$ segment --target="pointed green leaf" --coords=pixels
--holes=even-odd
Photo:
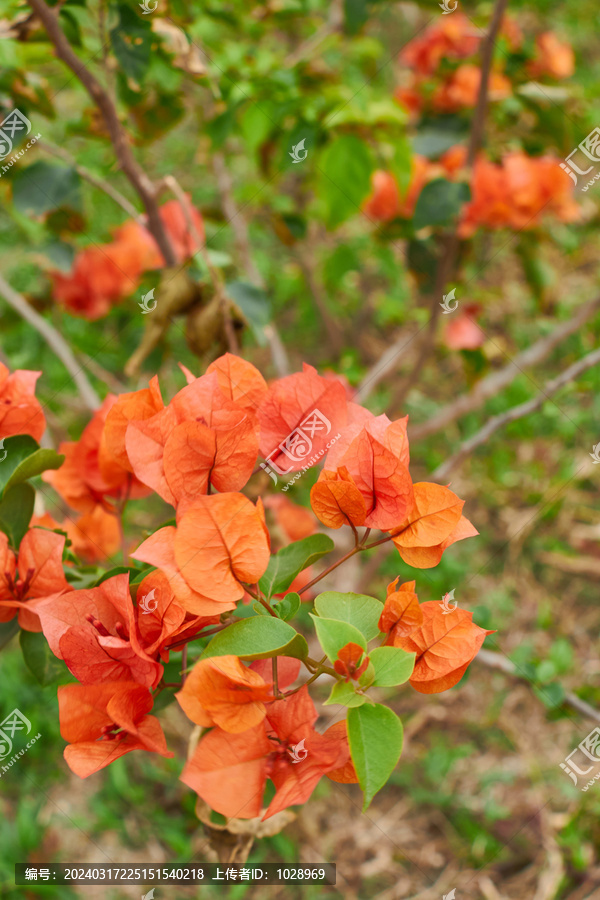
[[[287,589],[298,574],[319,559],[334,549],[334,542],[328,536],[321,534],[315,534],[283,547],[278,553],[271,557],[267,570],[259,582],[259,586],[264,595],[268,598]]]
[[[322,153],[318,167],[320,175],[319,182],[319,194],[325,205],[325,220],[328,228],[334,228],[350,217],[360,212],[361,205],[368,195],[371,187],[370,177],[374,167],[371,153],[366,143],[356,136],[348,134],[335,138]]]
[[[378,622],[383,610],[383,604],[378,600],[364,594],[332,592],[324,592],[315,599],[315,608],[321,617],[349,622],[362,633],[368,642],[379,634]]]
[[[3,439],[0,443],[0,494],[1,494],[11,476],[21,463],[29,456],[39,450],[39,444],[29,435],[17,435]]]
[[[403,739],[403,727],[400,719],[391,709],[380,704],[371,705],[367,704],[349,710],[347,720],[348,736],[352,760],[364,795],[363,812],[367,809],[374,796],[387,782],[401,755]]]
[[[324,651],[331,661],[335,661],[338,655],[338,651],[348,643],[354,643],[366,650],[366,642],[362,633],[352,625],[348,623],[332,619],[323,618],[310,614],[314,622],[318,639]]]
[[[47,470],[54,469],[58,469],[64,461],[65,456],[57,453],[52,449],[43,448],[37,450],[21,462],[12,473],[5,486],[4,491],[6,491],[13,486],[21,483]]]
[[[41,685],[46,686],[59,679],[63,679],[67,674],[66,667],[63,661],[54,656],[44,635],[40,633],[22,630],[20,636],[20,643],[25,663]]]
[[[462,207],[470,198],[470,190],[468,184],[461,182],[451,182],[443,178],[439,178],[429,182],[425,185],[418,198],[413,218],[413,224],[415,231],[427,226],[443,226],[450,225],[457,217]]]
[[[370,661],[375,669],[375,678],[373,682],[373,686],[396,686],[404,683],[411,677],[414,667],[416,654],[412,652],[407,652],[398,647],[384,646],[375,648],[369,654]]]
[[[213,637],[201,655],[202,659],[218,656],[232,655],[251,660],[283,655],[303,659],[308,655],[308,646],[305,639],[294,628],[278,618],[262,616],[254,616],[231,625]]]
[[[28,528],[33,513],[35,500],[35,492],[32,486],[26,482],[14,486],[5,492],[0,503],[0,530],[7,534],[12,547],[16,549],[19,545]]]

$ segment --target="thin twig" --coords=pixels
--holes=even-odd
[[[247,222],[238,207],[234,197],[232,179],[222,154],[218,152],[213,155],[212,162],[226,219],[232,228],[237,252],[246,275],[256,286],[264,290],[265,286],[264,280],[256,266],[250,250],[250,242]],[[274,323],[265,324],[263,331],[269,344],[274,367],[279,377],[289,374],[290,366],[286,351]]]
[[[343,24],[344,18],[343,6],[340,0],[331,0],[329,18],[311,37],[304,41],[283,60],[283,68],[291,68],[312,55],[325,39],[340,30]]]
[[[71,349],[59,332],[45,319],[31,307],[22,295],[13,288],[0,273],[0,293],[9,305],[39,333],[63,364],[71,376],[78,389],[81,398],[87,408],[92,411],[96,410],[101,404],[100,400],[82,368],[78,363]]]
[[[600,363],[600,347],[573,364],[560,375],[548,382],[536,397],[531,399],[489,419],[479,431],[460,446],[459,450],[435,470],[431,477],[434,479],[444,481],[452,470],[477,447],[485,443],[494,432],[505,425],[531,413],[540,408],[549,397],[588,369]]]
[[[144,227],[146,227],[144,218],[129,201],[128,199],[117,190],[107,181],[95,175],[83,166],[79,164],[75,158],[66,150],[46,140],[41,140],[37,142],[37,146],[52,155],[63,160],[76,170],[81,177],[100,190],[109,196],[131,217]]]
[[[528,681],[526,677],[520,674],[517,668],[511,660],[499,653],[494,652],[485,649],[481,649],[475,658],[478,662],[503,672],[508,675]],[[585,716],[597,722],[600,722],[600,712],[571,692],[566,692],[564,700],[565,703]]]
[[[161,218],[156,198],[155,186],[134,157],[130,144],[128,135],[121,123],[113,101],[103,86],[75,54],[59,24],[57,12],[42,0],[29,0],[30,5],[42,22],[55,49],[57,55],[71,70],[77,77],[99,109],[105,123],[118,160],[124,173],[136,191],[144,206],[148,219],[147,227],[153,236],[163,256],[167,266],[174,266],[177,261],[174,251]]]
[[[583,305],[569,319],[558,326],[548,335],[538,340],[508,363],[505,367],[489,375],[476,384],[474,388],[467,394],[460,396],[441,409],[426,422],[411,427],[410,436],[412,441],[422,439],[443,430],[453,421],[479,408],[489,399],[495,396],[506,387],[525,369],[542,361],[561,343],[581,328],[600,308],[600,296]]]
[[[453,275],[460,245],[457,226],[451,234],[442,237],[442,253],[437,268],[435,283],[430,305],[431,309],[428,326],[422,338],[420,352],[412,372],[402,381],[394,399],[396,405],[402,407],[408,393],[419,377],[434,348],[436,330],[441,308],[439,300]],[[467,178],[472,182],[473,166],[483,138],[488,96],[489,79],[493,57],[494,48],[508,0],[496,0],[489,30],[483,42],[481,56],[481,72],[478,98],[472,123],[466,159]]]

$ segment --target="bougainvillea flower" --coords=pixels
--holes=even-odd
[[[167,526],[154,533],[132,554],[135,558],[156,566],[165,573],[179,602],[186,610],[197,615],[215,615],[234,608],[245,592],[241,582],[254,583],[264,574],[270,558],[270,550],[264,522],[264,514],[239,492],[198,497],[178,519],[177,527]]]
[[[387,634],[386,645],[394,645],[395,638],[406,636],[423,623],[423,614],[415,589],[415,581],[407,582],[397,586],[398,577],[388,585],[386,601],[379,622],[379,630]]]
[[[367,512],[365,501],[356,484],[344,465],[332,472],[324,469],[321,477],[311,490],[310,499],[313,510],[322,523],[328,527],[336,529],[346,525],[360,526],[364,524]]]
[[[446,325],[443,339],[446,346],[452,350],[474,350],[482,346],[485,341],[485,334],[473,319],[480,314],[482,309],[481,305],[476,303],[469,303],[464,305],[456,317],[452,316],[450,320]]]
[[[424,623],[406,636],[397,635],[393,645],[416,654],[414,671],[409,680],[411,685],[418,691],[425,694],[436,693],[449,689],[459,682],[467,668],[480,649],[487,634],[494,633],[483,629],[472,622],[472,613],[460,608],[454,608],[451,614],[445,613],[440,604],[436,600],[420,604]]]
[[[498,166],[481,155],[476,161],[471,185],[472,199],[464,208],[459,228],[462,237],[470,237],[477,227],[527,229],[537,227],[542,214],[554,214],[562,221],[575,221],[581,214],[573,198],[573,184],[570,178],[560,167],[558,160],[548,157],[532,158],[521,152],[513,152],[506,155]]]
[[[386,416],[372,417],[364,425],[353,424],[343,431],[340,439],[329,451],[324,469],[318,480],[331,482],[331,477],[324,473],[345,467],[363,497],[366,508],[365,526],[387,531],[403,521],[412,505],[413,499],[412,483],[408,469],[409,452],[406,431],[407,416],[392,423]]]
[[[436,90],[432,99],[432,105],[437,110],[445,112],[452,112],[467,108],[473,108],[477,102],[481,79],[481,68],[472,64],[463,64],[457,68],[450,78],[442,83]],[[488,86],[488,100],[493,101],[498,101],[511,96],[512,90],[510,81],[501,73],[491,71]]]
[[[536,55],[533,61],[529,64],[528,71],[533,78],[545,75],[558,79],[571,77],[575,70],[575,59],[573,50],[570,44],[562,41],[552,32],[544,32],[536,37]]]
[[[140,749],[156,753],[171,759],[174,754],[167,750],[165,738],[158,720],[153,716],[147,715],[153,705],[153,699],[147,688],[133,682],[120,681],[95,685],[82,685],[72,684],[58,687],[58,697],[61,735],[69,744],[64,750],[64,757],[71,770],[81,778],[85,778],[110,764],[116,759],[133,750]]]
[[[35,396],[35,387],[37,379],[41,373],[27,370],[16,370],[12,374],[4,364],[0,361],[0,439],[20,434],[29,434],[39,442],[45,429],[45,420],[40,403]]]
[[[399,189],[395,177],[390,173],[383,170],[375,170],[371,176],[372,192],[363,205],[363,210],[367,216],[378,221],[390,221],[398,216],[401,202]]]
[[[449,537],[457,526],[461,518],[464,502],[446,487],[432,483],[423,482],[414,484],[413,503],[404,521],[392,529],[392,540],[400,552],[405,548],[432,547],[439,545]]]
[[[192,381],[178,392],[167,407],[150,417],[139,421],[131,420],[127,427],[125,442],[126,453],[136,476],[175,507],[180,501],[193,499],[198,493],[206,493],[210,484],[222,492],[240,490],[251,476],[258,454],[258,423],[253,413],[228,398],[220,389],[218,377],[225,378],[216,369]]]
[[[420,80],[416,75],[411,83],[398,86],[394,92],[394,98],[399,105],[408,113],[411,120],[416,119],[420,113],[423,107],[424,99],[419,88]]]
[[[273,494],[264,497],[264,507],[271,512],[275,523],[274,534],[278,539],[278,545],[281,547],[309,536],[316,533],[318,524],[312,512],[307,508],[293,502],[286,496]]]
[[[268,390],[267,385],[261,373],[250,363],[242,358],[230,353],[226,353],[211,363],[207,369],[207,373],[216,372],[219,387],[224,396],[237,405],[251,412],[256,412]]]
[[[101,442],[101,467],[103,459],[106,455],[115,460],[120,466],[128,471],[133,471],[126,450],[126,434],[129,421],[142,421],[152,417],[164,408],[157,375],[149,381],[149,387],[133,392],[121,394],[110,408],[106,416]]]
[[[59,451],[65,455],[65,461],[58,470],[48,471],[43,474],[43,479],[53,487],[73,509],[86,513],[92,512],[96,504],[105,504],[107,500],[117,500],[127,497],[139,497],[149,494],[148,488],[142,484],[113,457],[108,452],[106,448],[100,449],[106,417],[117,398],[113,395],[108,395],[100,408],[96,411],[77,442],[68,442],[60,444]]]
[[[411,547],[397,546],[401,557],[405,563],[416,568],[430,568],[438,565],[441,560],[444,551],[455,542],[478,535],[478,531],[466,517],[461,516],[456,527],[452,531],[440,544],[429,547]]]
[[[162,267],[165,262],[150,232],[136,221],[129,220],[117,229],[112,242],[85,248],[76,255],[72,271],[68,274],[55,271],[50,272],[55,300],[73,314],[94,320],[106,315],[111,307],[135,291],[143,272]],[[177,260],[181,262],[193,255],[199,248],[197,242],[189,232],[186,216],[178,201],[174,200],[162,205],[160,215]],[[189,204],[189,211],[200,239],[204,242],[204,228],[201,214]]]
[[[142,649],[135,635],[136,626],[134,609],[129,590],[128,575],[122,574],[111,577],[98,586],[75,591],[42,601],[36,608],[44,634],[53,653],[65,663],[73,675],[83,684],[92,684],[117,681],[134,681],[147,687],[156,687],[162,675],[163,667]]]
[[[164,573],[159,570],[154,570],[137,585],[136,596],[136,618],[137,628],[132,634],[132,641],[147,654],[155,659],[157,653],[165,663],[169,660],[168,646],[185,639],[190,639],[206,627],[218,624],[220,619],[218,615],[205,617],[191,616],[177,600],[170,583]]]
[[[233,735],[217,727],[203,737],[183,771],[181,779],[215,810],[228,817],[253,818],[260,815],[266,781],[269,777],[276,786],[276,793],[264,815],[265,819],[290,806],[307,801],[322,775],[344,768],[350,757],[346,733],[340,732],[323,736],[314,730],[317,713],[306,686],[285,699],[268,704],[266,717],[260,724],[241,733]],[[299,744],[304,753],[293,751]]]
[[[121,541],[119,521],[116,515],[105,510],[101,505],[96,505],[91,512],[86,513],[73,522],[67,519],[62,526],[72,543],[72,551],[81,560],[88,563],[93,563],[105,561],[111,557],[118,551]]]
[[[347,399],[344,387],[339,381],[319,375],[313,367],[303,364],[303,371],[277,380],[270,385],[257,412],[260,428],[260,452],[271,466],[280,474],[298,471],[317,455],[322,456],[335,435],[347,422]]]
[[[246,666],[235,656],[228,655],[198,661],[185,681],[184,687],[175,695],[180,705],[190,720],[205,727],[217,725],[225,731],[232,733],[242,732],[260,723],[266,715],[265,703],[274,700],[272,682],[265,682],[261,675]]]
[[[343,676],[346,682],[350,682],[350,680],[358,680],[366,670],[369,664],[369,658],[361,646],[352,642],[350,642],[338,651],[337,658],[333,664],[335,670],[339,675]]]
[[[21,628],[28,631],[38,632],[42,630],[37,613],[37,604],[48,598],[57,599],[61,595],[72,590],[65,577],[62,565],[62,557],[65,541],[64,536],[38,527],[29,530],[22,539],[17,556],[9,549],[7,536],[0,531],[0,623],[12,619],[18,610],[18,620]]]
[[[477,51],[481,35],[474,27],[467,16],[459,12],[455,15],[442,18],[433,25],[429,27],[420,35],[409,42],[403,49],[400,55],[400,59],[403,64],[421,74],[426,75],[432,74],[437,68],[442,59],[461,59],[472,55]]]
[[[358,783],[359,780],[352,761],[349,757],[348,760],[342,767],[327,772],[326,775],[329,779],[338,783]],[[347,720],[343,719],[330,726],[324,733],[324,737],[335,741],[347,739]]]

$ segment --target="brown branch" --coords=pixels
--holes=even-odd
[[[29,0],[30,5],[42,22],[55,49],[57,55],[74,73],[97,106],[103,118],[121,168],[142,201],[148,218],[147,228],[153,236],[163,256],[167,266],[175,266],[177,260],[160,216],[154,185],[134,157],[129,141],[129,136],[121,124],[114,104],[106,90],[75,54],[58,22],[58,17],[54,9],[48,6],[44,0]]]
[[[487,109],[489,81],[495,45],[507,4],[507,0],[497,0],[492,17],[489,30],[483,42],[481,54],[481,77],[468,148],[466,164],[468,168],[472,169],[478,152],[482,143]]]
[[[265,286],[264,280],[254,262],[250,248],[250,242],[247,223],[236,203],[233,193],[232,179],[222,154],[218,152],[213,155],[212,160],[218,187],[225,216],[233,231],[236,249],[245,273],[256,286],[264,290]],[[289,373],[290,367],[285,348],[273,323],[269,323],[263,329],[270,348],[272,360],[279,377],[283,377]]]
[[[499,653],[483,649],[482,648],[474,659],[479,662],[513,677],[521,678],[527,682],[529,679],[520,674],[514,663],[508,658]],[[586,702],[582,700],[575,694],[571,692],[566,692],[564,702],[582,714],[597,722],[600,722],[600,712]]]
[[[444,481],[452,470],[475,449],[486,442],[491,435],[500,428],[539,409],[550,396],[591,367],[600,364],[600,347],[585,356],[573,364],[560,375],[548,382],[536,397],[493,417],[474,435],[463,443],[457,452],[436,469],[432,475],[433,479]]]
[[[573,316],[558,326],[548,335],[540,339],[518,355],[503,368],[491,374],[477,383],[469,393],[459,397],[437,412],[426,422],[411,427],[410,437],[412,441],[423,439],[444,429],[453,421],[479,408],[489,399],[495,396],[506,387],[525,369],[542,361],[561,343],[581,328],[600,308],[600,296],[580,307]]]
[[[100,400],[82,368],[77,361],[71,349],[62,336],[54,327],[35,310],[31,307],[24,297],[13,288],[0,273],[0,293],[9,305],[39,333],[63,364],[71,376],[77,387],[82,400],[89,410],[94,411],[101,405]]]

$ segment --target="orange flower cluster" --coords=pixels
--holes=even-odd
[[[474,164],[471,185],[472,198],[463,210],[458,233],[464,238],[470,237],[478,227],[526,229],[536,227],[543,215],[550,214],[565,222],[575,222],[580,216],[579,208],[573,198],[573,183],[561,168],[558,160],[550,156],[530,157],[518,150],[505,155],[498,165],[480,155]],[[380,170],[374,173],[372,180],[373,192],[363,206],[364,212],[374,221],[389,221],[397,217],[408,218],[413,214],[419,194],[426,183],[436,178],[444,177],[452,180],[458,177],[467,160],[465,147],[453,147],[437,162],[433,163],[417,155],[413,159],[413,170],[407,194],[402,199],[394,175]]]
[[[163,258],[151,234],[142,226],[132,219],[116,230],[114,239],[111,243],[87,248],[77,254],[72,271],[69,275],[56,271],[50,273],[55,299],[71,313],[93,320],[103,317],[109,312],[110,308],[132,293],[136,288],[143,272],[163,267]],[[193,238],[189,233],[184,212],[179,202],[174,200],[166,203],[160,208],[160,216],[177,258],[180,262],[192,256],[198,249]],[[204,228],[201,214],[190,205],[190,213],[197,233],[204,240]]]
[[[25,370],[17,370],[11,374],[6,366],[0,361],[0,439],[21,434],[27,434],[39,441],[45,429],[45,418],[40,404],[35,395],[35,385],[41,373]]]
[[[19,615],[21,627],[43,632],[53,653],[79,682],[59,689],[59,712],[67,764],[83,778],[136,749],[171,757],[160,723],[150,713],[170,655],[192,639],[221,631],[238,603],[255,590],[271,561],[271,539],[261,498],[254,502],[241,492],[265,458],[264,469],[284,475],[301,470],[308,456],[325,464],[310,494],[313,511],[325,526],[378,529],[408,565],[423,569],[436,565],[449,545],[478,533],[462,513],[464,502],[445,486],[411,481],[406,417],[393,422],[356,404],[343,381],[304,365],[303,371],[267,384],[256,368],[241,358],[226,353],[197,378],[183,368],[188,383],[165,405],[155,376],[147,388],[106,399],[78,440],[60,446],[66,457],[63,467],[45,476],[72,508],[84,514],[77,525],[83,536],[104,524],[130,498],[154,492],[175,508],[175,521],[155,531],[130,555],[149,566],[131,583],[129,573],[116,574],[93,586],[75,590],[65,577],[61,561],[66,538],[47,529],[57,524],[47,515],[36,521],[15,552],[0,532],[0,621]],[[263,818],[307,799],[322,776],[345,782],[356,781],[345,722],[337,723],[322,734],[315,729],[317,714],[305,684],[292,689],[300,668],[299,660],[280,656],[275,684],[270,658],[245,664],[237,655],[201,657],[176,696],[188,719],[206,729],[180,778],[214,809],[227,816],[250,817],[260,815],[267,778],[277,789]],[[470,623],[449,636],[412,591],[409,612],[399,608],[395,591],[382,608],[380,627],[391,645],[410,647],[418,659],[412,684],[419,690],[434,692],[456,682],[480,645],[480,630]],[[265,498],[278,546],[313,535],[316,520],[282,496]],[[352,641],[339,649],[332,663],[341,683],[354,684],[373,666],[362,647]],[[437,639],[445,649],[444,661],[435,666]]]

